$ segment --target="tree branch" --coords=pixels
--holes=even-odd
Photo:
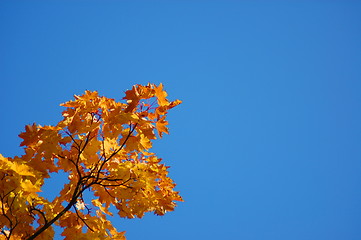
[[[94,231],[86,222],[84,218],[80,216],[78,211],[76,207],[74,205],[73,208],[74,208],[77,215],[80,220],[85,224],[87,228],[91,230],[93,233]]]
[[[124,181],[121,179],[101,178],[100,175],[105,164],[115,156],[119,151],[123,149],[126,143],[135,130],[138,123],[135,123],[133,127],[131,123],[130,125],[129,132],[124,141],[119,148],[112,153],[109,157],[104,159],[98,170],[97,168],[95,172],[96,176],[92,176],[93,172],[91,170],[90,175],[82,176],[81,172],[79,168],[79,164],[80,156],[85,149],[89,142],[92,138],[90,137],[91,131],[88,132],[86,138],[84,146],[80,146],[83,144],[78,144],[70,133],[66,132],[71,138],[77,147],[78,153],[77,160],[75,161],[68,159],[75,165],[79,178],[71,200],[65,208],[61,211],[52,219],[48,221],[31,236],[26,240],[33,240],[48,228],[68,211],[75,205],[79,197],[84,191],[92,186],[97,184],[104,187],[119,186],[131,187],[124,185],[128,182],[133,178],[129,178],[128,180]],[[103,184],[100,182],[104,181],[115,182],[120,180],[124,182],[120,183],[114,184]],[[78,213],[77,214],[78,216],[89,229],[93,231],[85,222],[85,220],[80,217]],[[94,179],[92,182],[88,183],[88,179]]]

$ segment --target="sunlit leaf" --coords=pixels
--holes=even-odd
[[[174,190],[175,185],[168,175],[168,169],[155,154],[150,151],[157,134],[161,137],[168,132],[168,122],[166,118],[168,110],[182,102],[177,100],[169,102],[163,84],[134,85],[131,90],[126,91],[122,102],[118,102],[113,99],[100,96],[97,91],[86,91],[81,95],[75,95],[73,100],[60,105],[66,108],[62,113],[63,119],[54,126],[27,125],[24,132],[20,133],[21,145],[24,149],[25,154],[12,158],[0,157],[0,239],[14,240],[21,239],[37,239],[42,240],[54,238],[53,223],[63,229],[61,234],[65,240],[72,239],[94,240],[113,239],[125,240],[125,235],[113,227],[107,216],[113,216],[110,206],[116,207],[119,217],[128,218],[143,217],[146,212],[153,212],[158,215],[163,215],[169,211],[173,211],[176,205],[175,201],[183,201],[178,192]],[[54,199],[47,199],[39,195],[44,185],[44,179],[54,176],[50,173],[65,173],[68,178],[63,187]],[[94,196],[91,202],[87,202],[83,193],[89,190]]]

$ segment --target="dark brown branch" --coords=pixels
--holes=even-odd
[[[114,198],[116,198],[116,197],[112,195],[109,191],[106,186],[100,185],[103,186],[104,189],[109,195],[110,196]]]
[[[46,225],[48,222],[48,220],[47,220],[45,215],[40,209],[33,207],[30,209],[30,212],[36,211],[36,212],[40,213],[40,214],[43,218]]]
[[[71,134],[67,131],[66,130],[66,134],[71,137],[71,138],[73,142],[77,147],[77,148],[75,149],[80,150],[80,146],[75,140],[72,135],[73,134]]]
[[[75,204],[76,204],[78,198],[81,192],[79,192],[81,185],[81,181],[79,180],[74,191],[73,195],[71,200],[65,208],[60,212],[52,219],[45,224],[26,240],[33,240],[48,228],[61,217],[68,211],[69,211],[71,207]]]
[[[90,138],[91,131],[89,131],[86,136],[85,142],[83,147],[80,149],[79,150],[76,162],[77,165],[79,163],[80,157],[83,152],[91,139]]]
[[[78,151],[78,153],[76,161],[72,160],[73,159],[68,159],[75,167],[79,177],[80,179],[82,175],[80,170],[79,167],[79,163],[81,155],[90,141],[93,137],[90,137],[91,132],[90,130],[87,134],[85,142],[83,146],[81,146],[83,141],[82,140],[80,145],[78,144],[70,133],[66,132],[71,138],[73,140],[74,144],[76,144],[78,148],[76,148]]]
[[[4,203],[4,199],[1,195],[1,206],[2,214],[9,222],[9,228],[12,229],[13,227],[13,222],[11,218],[10,220],[10,217],[6,214],[5,209]]]
[[[135,130],[138,123],[135,123],[132,129],[130,124],[129,132],[126,138],[120,147],[116,150],[107,158],[103,161],[98,171],[97,172],[97,179],[99,179],[100,173],[106,163],[114,157],[119,151],[123,149],[126,143],[132,134]]]
[[[15,217],[15,224],[13,221],[5,212],[5,208],[4,203],[5,197],[6,199],[7,197],[6,202],[9,207],[9,210],[12,217],[14,217],[12,212],[12,208],[14,201],[18,194],[16,192],[15,195],[12,199],[11,203],[9,203],[9,199],[8,195],[16,189],[14,189],[10,191],[2,196],[0,195],[1,204],[1,208],[2,214],[9,222],[9,231],[8,235],[3,229],[1,232],[7,238],[5,239],[10,239],[12,233],[18,224],[19,223],[17,217]]]
[[[105,145],[104,136],[102,136],[103,140],[102,141],[102,146],[103,150],[102,153],[103,151],[101,158],[104,158],[104,160],[107,159],[106,156],[105,149]]]
[[[132,188],[132,187],[121,184],[98,184],[104,187],[114,187],[123,186],[127,188]]]
[[[128,177],[130,178],[125,181],[122,179],[118,179],[104,178],[98,179],[100,180],[97,184],[104,187],[114,187],[123,186],[127,188],[133,188],[131,187],[126,185],[127,181],[128,183],[129,181],[135,179],[130,177]],[[114,182],[116,182],[116,184],[106,184],[102,183],[103,181]],[[122,183],[117,183],[118,181],[122,181]]]
[[[106,190],[106,187],[119,186],[131,187],[124,185],[128,182],[133,178],[129,178],[128,180],[124,181],[121,179],[101,178],[100,175],[106,163],[114,157],[118,153],[123,149],[126,143],[137,127],[137,123],[133,124],[135,125],[130,124],[129,132],[124,141],[118,149],[113,152],[110,156],[106,158],[105,153],[105,149],[103,145],[103,151],[104,159],[98,169],[98,164],[90,171],[90,175],[82,176],[79,166],[80,157],[86,147],[93,137],[89,137],[92,131],[88,131],[85,141],[84,145],[82,146],[83,141],[81,141],[79,145],[68,131],[67,133],[71,138],[73,142],[77,147],[78,153],[77,160],[68,159],[75,165],[77,171],[78,177],[78,181],[73,193],[72,198],[66,207],[61,211],[52,219],[48,221],[30,237],[26,240],[33,240],[48,228],[74,206],[77,215],[89,229],[93,231],[87,224],[83,218],[79,215],[75,205],[77,201],[84,191],[89,188],[93,185],[98,185],[103,186]],[[104,181],[112,182],[123,181],[122,183],[110,184],[102,184],[103,180]],[[87,182],[91,179],[94,179],[90,182]],[[92,176],[92,174],[96,174],[96,176]]]
[[[131,128],[131,126],[130,124],[129,132],[126,138],[122,144],[119,148],[119,149],[113,152],[106,160],[107,161],[108,161],[113,157],[121,150],[122,150],[128,140],[132,134],[135,130],[137,126],[138,122],[137,124],[136,122],[134,126],[132,130]]]
[[[73,205],[73,209],[74,208],[78,218],[85,224],[87,228],[91,230],[93,232],[95,231],[88,225],[83,217],[81,217],[76,207]]]

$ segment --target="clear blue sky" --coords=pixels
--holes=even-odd
[[[115,219],[114,223],[119,230],[126,230],[129,240],[149,239],[166,240],[231,239],[254,240],[357,240],[361,239],[361,8],[361,1],[4,1],[0,2],[0,48],[1,114],[0,121],[1,143],[0,152],[7,157],[22,154],[17,135],[30,123],[54,124],[61,119],[61,103],[86,90],[97,90],[104,96],[120,99],[124,91],[139,83],[163,83],[171,99],[181,99],[184,103],[170,112],[170,135],[155,143],[155,150],[171,168],[171,175],[185,200],[175,211],[162,217],[149,214],[141,220]]]

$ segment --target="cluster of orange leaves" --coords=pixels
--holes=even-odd
[[[108,207],[115,206],[120,217],[128,218],[141,217],[147,212],[153,212],[159,216],[175,209],[175,201],[183,201],[178,192],[174,191],[175,183],[168,176],[167,168],[155,154],[149,151],[153,140],[168,132],[166,117],[168,110],[181,103],[181,101],[168,101],[162,85],[147,84],[149,85],[135,85],[132,89],[127,91],[123,101],[118,102],[113,99],[99,96],[97,92],[87,91],[73,100],[62,104],[67,109],[62,113],[63,119],[55,126],[26,125],[24,132],[19,135],[23,140],[21,144],[26,152],[21,157],[7,158],[0,155],[0,239],[35,239],[44,240],[53,239],[54,235],[53,224],[63,227],[61,235],[67,239],[125,239],[124,232],[118,232],[106,216],[112,215]],[[44,184],[44,179],[51,177],[53,172],[65,172],[68,176],[68,180],[58,195],[51,201],[39,195]],[[83,197],[84,190],[90,190],[94,195],[89,203]]]

